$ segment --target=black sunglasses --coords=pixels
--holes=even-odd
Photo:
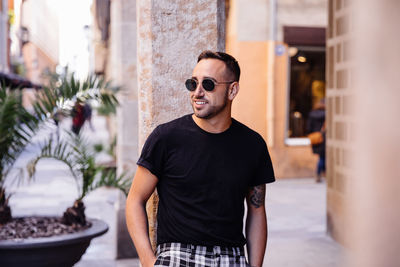
[[[230,84],[234,82],[235,81],[225,82],[217,82],[209,78],[204,78],[201,83],[202,87],[207,91],[211,91],[214,90],[215,86],[219,84]],[[185,83],[186,88],[190,91],[195,91],[198,85],[198,81],[194,79],[190,78],[192,79],[187,79]]]

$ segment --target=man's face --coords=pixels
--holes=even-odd
[[[197,80],[198,84],[197,88],[193,91],[190,94],[191,103],[194,113],[198,118],[209,119],[221,113],[227,107],[228,99],[228,89],[230,84],[215,84],[214,90],[210,91],[206,91],[201,84],[204,78],[209,78],[216,82],[226,82],[232,80],[227,74],[225,63],[217,59],[202,59],[195,67],[192,74],[192,79]]]

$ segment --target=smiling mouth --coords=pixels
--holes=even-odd
[[[206,104],[206,101],[194,101],[195,103],[199,105],[203,105]]]

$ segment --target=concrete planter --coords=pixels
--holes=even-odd
[[[108,231],[108,227],[106,223],[100,220],[94,219],[88,219],[93,224],[90,228],[76,233],[45,238],[25,239],[17,241],[9,240],[0,241],[0,258],[1,266],[14,267],[24,266],[37,267],[55,266],[60,267],[71,267],[80,260],[82,255],[84,254],[92,239],[101,235]]]

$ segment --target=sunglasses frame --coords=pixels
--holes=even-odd
[[[201,83],[203,89],[209,92],[214,90],[216,85],[223,84],[230,84],[236,81],[222,82],[218,82],[210,78],[204,78]],[[199,81],[195,79],[191,78],[185,81],[185,85],[186,89],[192,92],[196,90],[199,85]],[[207,82],[210,81],[211,81],[213,86],[212,87],[211,89],[206,88],[208,87]],[[193,82],[195,83],[195,87],[193,89],[189,89],[192,88]],[[206,85],[203,83],[206,82]],[[187,84],[192,83],[189,85]]]

